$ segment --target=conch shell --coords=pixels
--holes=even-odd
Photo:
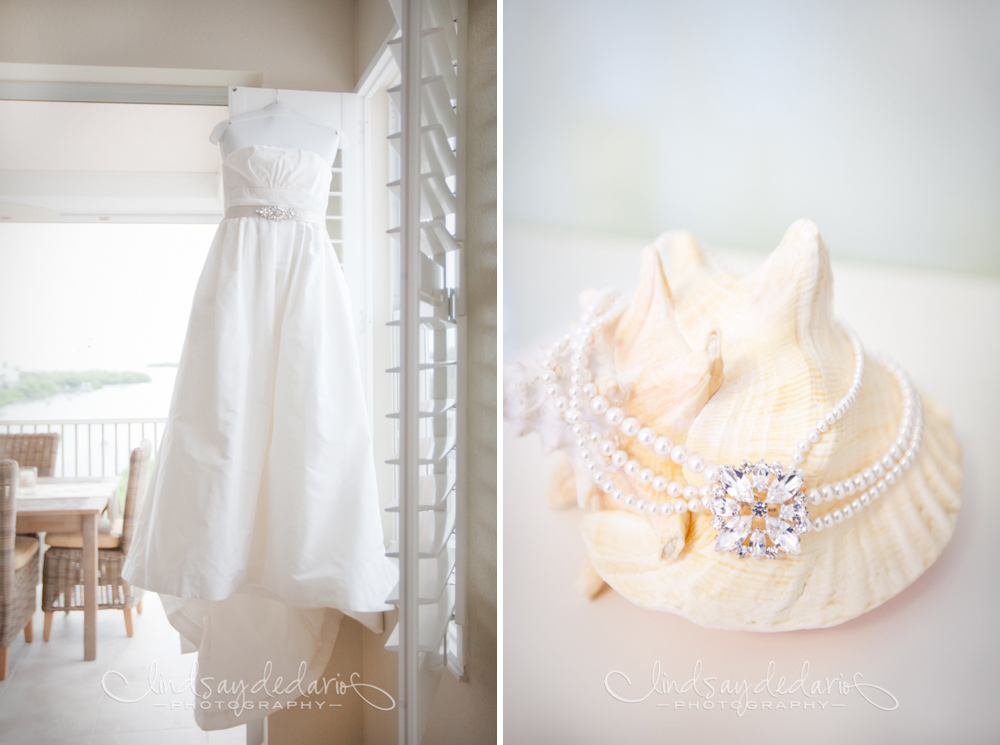
[[[854,348],[833,314],[833,280],[828,253],[813,222],[801,219],[790,227],[779,246],[756,272],[743,277],[713,270],[690,233],[669,233],[644,250],[639,282],[629,306],[597,335],[590,355],[599,391],[633,417],[716,463],[786,460],[798,442],[848,389],[854,370]],[[553,505],[575,504],[588,510],[579,523],[588,556],[577,581],[578,590],[593,598],[607,585],[640,607],[676,613],[709,628],[774,631],[833,626],[861,615],[902,591],[935,562],[953,533],[960,505],[961,449],[947,414],[923,394],[924,438],[912,467],[878,500],[844,523],[802,536],[801,553],[772,560],[749,559],[715,551],[710,512],[650,515],[623,508],[595,486],[579,459],[566,426],[546,402],[536,366],[520,362],[508,370],[505,382],[505,416],[518,433],[539,432],[547,449],[562,450],[569,456],[554,472],[548,498]],[[843,479],[873,463],[896,437],[903,401],[894,377],[868,353],[863,383],[855,403],[809,452],[801,466],[808,486]],[[622,444],[632,458],[668,477],[700,486],[702,478],[632,442]],[[840,506],[837,502],[809,506],[810,517],[820,517]],[[652,490],[634,480],[632,490],[639,498],[656,499]],[[659,253],[669,253],[674,271],[668,284]],[[587,304],[597,296],[591,291],[582,298]]]

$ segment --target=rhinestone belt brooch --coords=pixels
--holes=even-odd
[[[293,210],[287,207],[271,206],[266,206],[253,210],[258,214],[266,219],[278,221],[292,219],[296,217],[297,213]]]

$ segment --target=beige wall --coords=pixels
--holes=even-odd
[[[421,745],[481,745],[496,741],[497,683],[497,540],[496,484],[497,464],[496,416],[496,323],[497,241],[496,222],[497,131],[496,0],[469,0],[468,72],[467,83],[467,214],[468,346],[469,460],[468,543],[469,547],[468,618],[466,629],[466,670],[469,682],[457,682],[450,673],[443,674]]]
[[[355,12],[355,36],[354,40],[355,50],[355,81],[359,80],[371,62],[379,53],[390,32],[397,23],[388,0],[357,0]]]
[[[7,1],[0,3],[0,62],[257,71],[263,73],[261,86],[307,90],[352,91],[355,83],[354,0],[94,0],[67,2],[56,0]],[[366,18],[375,12],[368,9]]]

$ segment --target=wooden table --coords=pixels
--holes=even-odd
[[[83,535],[82,558],[84,578],[84,660],[95,660],[97,652],[97,592],[98,570],[97,533],[98,518],[108,505],[111,498],[117,499],[117,479],[39,479],[34,492],[17,499],[16,533],[53,532],[69,532],[81,530]]]

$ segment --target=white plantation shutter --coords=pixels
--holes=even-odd
[[[399,606],[399,621],[386,646],[400,652],[400,743],[418,744],[442,670],[447,667],[460,679],[464,674],[462,627],[464,620],[462,506],[465,488],[463,399],[465,327],[462,274],[463,206],[462,64],[465,5],[462,0],[398,0],[393,6],[401,32],[389,45],[400,71],[400,83],[389,90],[393,123],[389,137],[396,164],[389,186],[395,222],[389,230],[394,278],[392,320],[396,353],[395,364],[389,371],[396,379],[395,411],[397,456],[390,461],[396,468],[396,502],[388,510],[397,516],[398,538],[389,553],[399,559],[400,580],[389,601]]]

